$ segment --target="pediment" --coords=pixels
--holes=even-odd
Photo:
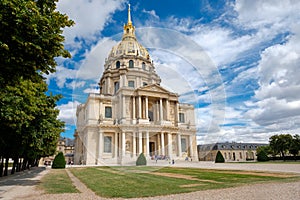
[[[174,96],[178,96],[176,94],[171,92],[157,84],[151,84],[153,85],[149,85],[141,87],[136,90],[139,92],[148,92],[157,93],[166,94]]]

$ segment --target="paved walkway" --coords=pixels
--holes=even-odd
[[[85,199],[106,199],[94,195],[96,194],[83,184],[71,173],[67,170],[68,174],[76,187],[81,193],[63,194],[43,194],[43,192],[37,189],[36,186],[43,175],[49,172],[50,168],[39,167],[41,168],[32,168],[31,170],[6,177],[0,178],[0,200],[19,199],[34,199],[43,200],[56,199],[65,200],[76,199],[80,200]],[[286,183],[283,182],[279,183],[271,183],[248,185],[240,187],[212,190],[201,191],[189,193],[164,196],[160,197],[144,198],[137,198],[132,200],[143,199],[147,200],[162,199],[167,199],[171,200],[180,199],[190,200],[199,199],[211,200],[216,199],[241,199],[245,200],[256,199],[288,200],[293,199],[300,199],[300,181],[296,182]],[[178,167],[189,167],[215,169],[249,170],[264,171],[298,173],[300,174],[300,164],[266,164],[244,163],[227,163],[217,164],[210,162],[176,162],[173,166]],[[160,161],[157,163],[153,162],[149,162],[149,165],[156,166],[172,166],[164,161]]]

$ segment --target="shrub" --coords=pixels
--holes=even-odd
[[[143,153],[141,153],[138,157],[136,162],[136,166],[143,165],[147,165],[147,162],[145,157]]]
[[[225,161],[224,157],[223,156],[220,151],[218,151],[216,156],[215,163],[224,163]]]
[[[257,154],[257,161],[269,161],[269,158],[266,152],[262,150],[263,151],[259,151]]]
[[[59,152],[55,157],[53,161],[52,168],[56,169],[61,168],[65,168],[66,162],[64,156],[62,152]]]

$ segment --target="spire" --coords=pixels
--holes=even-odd
[[[132,24],[131,17],[130,8],[130,4],[128,4],[128,23],[126,24],[131,25]]]
[[[128,20],[127,24],[124,24],[124,30],[123,39],[129,37],[134,37],[135,39],[135,32],[134,34],[135,28],[132,23],[131,19],[130,4],[128,4]]]

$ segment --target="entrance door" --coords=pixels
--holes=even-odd
[[[150,156],[154,156],[155,154],[155,142],[149,142],[149,152],[150,150],[149,154]]]

